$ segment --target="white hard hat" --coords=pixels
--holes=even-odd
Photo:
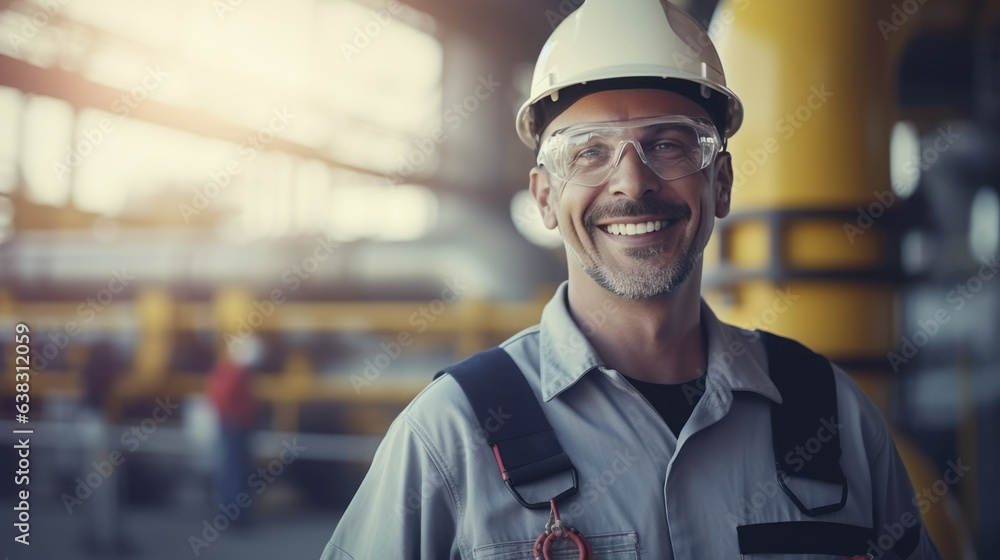
[[[560,23],[547,40],[540,53],[532,78],[529,99],[521,106],[516,117],[517,134],[531,148],[537,148],[537,135],[543,131],[535,130],[532,106],[546,98],[556,102],[563,88],[603,80],[626,78],[659,78],[699,86],[699,94],[707,100],[714,91],[726,98],[724,123],[717,123],[724,138],[731,137],[740,127],[743,117],[743,107],[737,96],[727,87],[721,61],[706,31],[688,14],[665,0],[587,0],[584,4]]]

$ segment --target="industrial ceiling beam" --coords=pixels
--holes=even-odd
[[[27,93],[42,95],[64,100],[77,109],[90,108],[110,112],[115,105],[130,97],[131,93],[86,80],[78,74],[58,68],[42,68],[8,56],[0,55],[0,85],[12,87]],[[258,130],[232,123],[204,110],[171,105],[152,99],[144,99],[129,110],[128,117],[201,136],[215,138],[239,144],[258,134]],[[268,149],[320,161],[332,167],[378,177],[384,174],[335,160],[320,150],[276,136],[268,145]]]

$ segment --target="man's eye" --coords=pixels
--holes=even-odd
[[[660,151],[685,151],[685,146],[681,143],[677,141],[673,140],[661,140],[654,143],[651,150]]]
[[[577,153],[574,159],[577,160],[591,160],[602,157],[607,153],[606,147],[602,145],[595,145],[584,148]]]

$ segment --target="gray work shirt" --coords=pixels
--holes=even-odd
[[[843,450],[841,464],[849,483],[849,498],[843,510],[813,518],[804,515],[777,485],[771,435],[769,402],[783,399],[769,377],[766,354],[759,334],[721,323],[703,301],[701,315],[708,337],[708,367],[704,393],[677,438],[656,411],[618,372],[605,366],[568,312],[565,282],[546,306],[539,323],[501,344],[526,376],[562,446],[579,471],[580,492],[560,505],[563,520],[588,538],[596,558],[704,560],[740,559],[737,526],[786,521],[817,521],[875,528],[868,552],[876,558],[895,558],[890,550],[907,528],[920,522],[914,493],[882,416],[854,382],[835,366],[839,423],[826,429],[839,431]],[[515,501],[502,481],[496,459],[463,391],[453,378],[444,374],[421,392],[391,425],[360,488],[337,527],[321,558],[362,560],[407,558],[516,560],[533,558],[532,545],[547,521],[548,511],[526,509]],[[796,478],[792,490],[809,506],[838,501],[840,487]],[[560,491],[564,481],[549,481],[524,491],[532,501],[543,501]],[[912,559],[940,558],[922,526]],[[746,555],[742,558],[834,559],[845,555]],[[802,459],[830,438],[821,427],[815,441],[804,442]],[[494,420],[501,423],[511,411],[498,410]],[[598,324],[609,309],[588,318]]]

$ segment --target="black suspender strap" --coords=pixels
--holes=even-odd
[[[773,447],[777,470],[777,479],[783,491],[803,513],[809,516],[816,516],[837,511],[845,507],[848,491],[847,481],[840,464],[841,450],[834,374],[830,361],[795,341],[760,330],[767,353],[770,375],[782,396],[783,403],[771,403],[771,420]],[[812,508],[805,506],[786,484],[787,477],[799,477],[842,485],[842,494],[839,502]]]
[[[805,515],[815,516],[838,511],[845,506],[848,493],[847,481],[840,464],[841,451],[834,372],[829,361],[793,340],[760,331],[767,354],[771,378],[781,394],[783,404],[771,404],[771,428],[778,483],[784,492]],[[463,389],[485,434],[488,445],[492,448],[506,486],[521,505],[531,509],[548,509],[549,502],[528,503],[515,486],[531,483],[559,473],[571,472],[573,485],[553,498],[557,501],[575,494],[579,487],[577,471],[561,447],[538,401],[519,368],[503,349],[496,347],[474,355],[436,375],[450,373]],[[786,483],[788,477],[799,477],[842,485],[840,502],[811,508],[802,503]]]
[[[456,379],[468,398],[498,463],[504,482],[517,501],[524,507],[532,509],[549,509],[549,501],[529,503],[517,491],[516,486],[533,482],[563,472],[572,472],[573,486],[552,498],[557,501],[575,494],[579,488],[577,471],[561,447],[534,394],[523,374],[509,355],[502,348],[496,347],[474,355],[459,363],[438,373],[435,378],[446,372]]]

